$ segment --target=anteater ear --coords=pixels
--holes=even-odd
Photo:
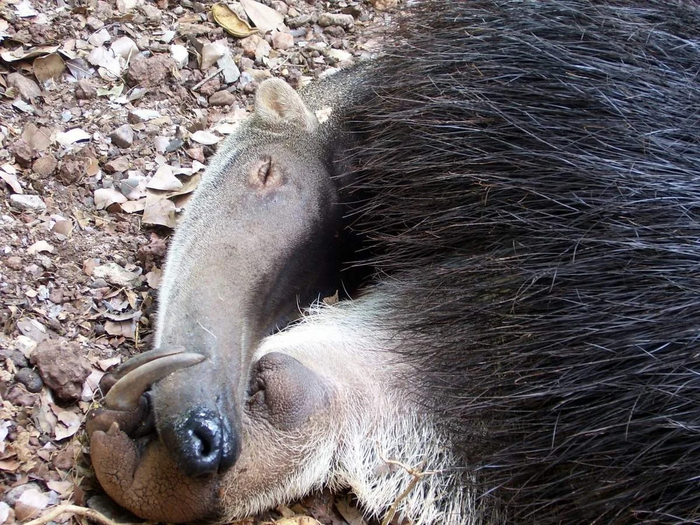
[[[318,120],[307,108],[302,99],[294,89],[281,79],[274,78],[266,80],[258,87],[255,100],[255,115],[268,125],[275,126],[290,124],[312,131],[318,124]]]

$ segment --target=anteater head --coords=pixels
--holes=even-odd
[[[143,517],[159,521],[180,522],[201,518],[217,510],[223,477],[236,477],[237,497],[253,499],[256,490],[271,490],[277,480],[284,479],[305,453],[304,428],[323,424],[334,395],[324,379],[296,359],[281,353],[253,356],[262,339],[295,318],[302,307],[337,290],[336,250],[338,217],[331,161],[320,139],[319,123],[293,89],[282,81],[273,79],[262,83],[256,96],[254,115],[221,147],[198,188],[172,241],[161,291],[155,350],[122,368],[121,378],[107,398],[107,409],[92,415],[90,427],[93,460],[100,483],[115,500]],[[266,445],[266,436],[288,434],[284,452],[278,445]]]

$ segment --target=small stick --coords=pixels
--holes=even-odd
[[[67,504],[63,505],[59,505],[39,518],[26,523],[25,525],[44,525],[51,521],[55,518],[64,513],[69,513],[75,515],[82,516],[99,523],[103,525],[124,525],[113,521],[96,510],[71,504]]]
[[[399,503],[410,494],[423,477],[436,474],[439,471],[422,471],[408,466],[401,462],[394,460],[390,460],[384,457],[380,451],[379,456],[384,462],[391,465],[396,465],[404,469],[413,478],[405,489],[395,500],[390,507],[380,525],[388,525],[394,517],[398,509]],[[424,461],[421,468],[425,465]]]
[[[205,83],[210,80],[223,71],[224,67],[218,69],[214,72],[206,77],[201,81],[197,84],[191,88],[191,91],[195,91]]]

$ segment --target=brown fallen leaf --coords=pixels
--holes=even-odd
[[[211,11],[215,22],[220,25],[223,29],[234,37],[243,38],[251,35],[257,32],[257,30],[251,27],[247,22],[243,20],[225,4],[217,4],[212,7]]]
[[[283,518],[274,522],[275,525],[321,525],[321,523],[313,518],[308,516],[295,516],[293,517],[289,517]]]
[[[17,520],[21,522],[33,517],[38,516],[41,510],[42,510],[49,504],[49,498],[38,490],[33,488],[27,490],[20,496],[15,505],[15,512]]]
[[[240,0],[247,15],[258,29],[264,34],[277,28],[283,25],[284,21],[284,16],[273,9],[261,3],[254,0]]]
[[[171,228],[176,227],[175,207],[174,203],[165,197],[153,194],[149,194],[146,199],[142,222],[144,224],[165,226]]]
[[[7,165],[13,172],[7,171],[4,167],[0,168],[0,178],[11,188],[14,193],[19,194],[24,194],[23,190],[16,176],[16,170],[11,166]]]
[[[59,79],[65,70],[66,66],[62,58],[56,53],[52,53],[45,56],[36,58],[33,63],[34,76],[42,83],[52,79]]]

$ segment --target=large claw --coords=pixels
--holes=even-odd
[[[123,364],[117,371],[115,376],[120,378],[111,388],[103,400],[109,409],[127,411],[132,411],[138,408],[141,396],[152,384],[180,369],[192,366],[204,360],[205,356],[195,353],[185,353],[181,347],[145,353],[135,357]]]

